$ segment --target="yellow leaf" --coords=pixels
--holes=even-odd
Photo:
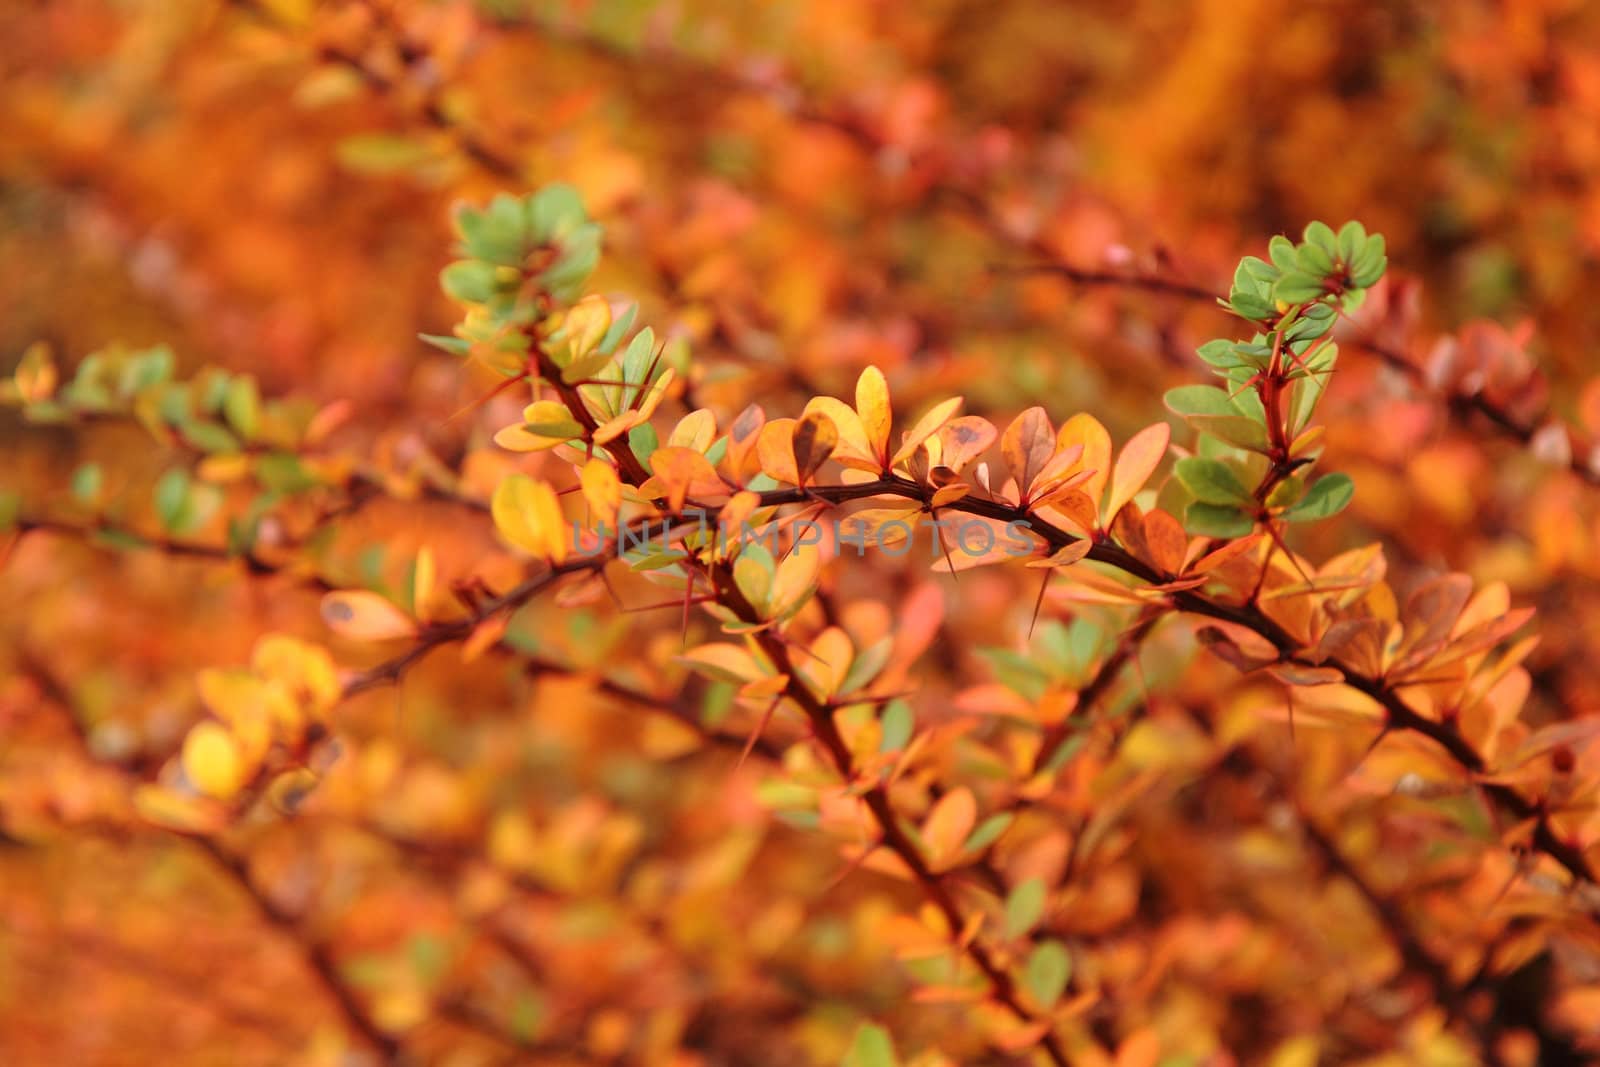
[[[928,849],[930,863],[936,867],[945,865],[959,856],[962,844],[970,833],[976,821],[977,809],[976,801],[971,791],[964,786],[948,792],[934,805],[922,827],[922,837]]]
[[[1164,456],[1170,440],[1170,427],[1163,422],[1148,426],[1129,440],[1117,460],[1112,474],[1110,495],[1102,521],[1105,526],[1109,526],[1125,504],[1139,493]]]
[[[412,608],[418,620],[426,622],[428,616],[428,605],[436,578],[436,563],[431,547],[423,546],[419,550],[415,563],[412,580]]]
[[[904,435],[901,445],[892,460],[892,465],[898,465],[911,458],[922,443],[934,434],[940,431],[947,422],[954,418],[964,404],[964,399],[956,396],[937,405],[920,419],[911,430]]]
[[[580,473],[580,482],[584,497],[591,510],[591,523],[597,527],[603,527],[609,530],[615,527],[621,499],[621,484],[615,469],[607,462],[599,458],[593,458],[585,465]]]
[[[134,791],[134,807],[140,817],[152,824],[183,832],[207,833],[221,829],[226,821],[226,810],[211,799],[181,794],[161,785],[142,784]]]
[[[496,528],[509,543],[536,556],[556,562],[565,560],[567,552],[567,529],[557,496],[549,485],[521,474],[514,474],[503,480],[491,498],[491,511]]]
[[[239,748],[231,734],[218,722],[204,721],[191,728],[182,748],[181,763],[185,777],[201,793],[219,799],[231,799],[239,790],[246,779],[246,767]]]
[[[798,671],[817,695],[824,700],[831,698],[842,686],[854,659],[854,647],[847,633],[839,627],[829,627],[821,632],[811,644],[809,654],[798,657],[796,663]]]
[[[807,601],[815,589],[821,565],[821,554],[816,544],[809,543],[796,546],[778,566],[770,594],[771,613],[774,618],[783,618],[797,610]]]
[[[267,634],[257,641],[252,653],[251,665],[253,670],[264,677],[277,680],[305,706],[319,713],[327,711],[338,701],[341,691],[332,657],[322,647],[282,634]]]
[[[886,380],[881,370],[874,365],[869,365],[862,372],[856,384],[856,409],[863,427],[871,454],[880,468],[886,467],[888,462],[888,443],[892,422],[891,400]]]
[[[265,678],[244,670],[207,669],[200,673],[196,682],[205,705],[234,732],[235,738],[249,755],[260,756],[270,743],[275,725],[291,736],[299,735],[304,720],[288,686],[274,678]]]
[[[730,643],[717,643],[697,647],[676,658],[707,676],[718,680],[742,683],[758,681],[766,678],[768,673],[747,649]]]
[[[523,424],[515,424],[501,429],[494,434],[493,440],[496,445],[509,451],[522,453],[549,450],[562,444],[570,438],[558,437],[547,437],[532,433]],[[600,441],[598,432],[595,440]]]
[[[342,636],[357,640],[381,640],[412,636],[417,628],[412,620],[391,603],[376,593],[368,591],[340,591],[327,594],[323,599],[321,607],[323,619],[329,627]]]
[[[673,429],[666,442],[668,446],[684,447],[703,454],[708,450],[716,435],[715,417],[709,409],[701,408],[684,417]]]
[[[830,397],[816,397],[807,402],[802,417],[817,416],[825,418],[833,424],[837,438],[834,457],[847,466],[876,471],[880,466],[861,420],[856,412],[838,399]]]
[[[664,398],[668,388],[675,379],[675,370],[671,367],[667,367],[655,381],[640,402],[637,412],[640,422],[647,420],[654,412]]]
[[[596,349],[610,328],[612,321],[610,305],[603,297],[593,294],[585,297],[568,311],[563,324],[564,348],[560,365],[567,366],[587,356]]]

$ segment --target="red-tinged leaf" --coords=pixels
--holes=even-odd
[[[1196,639],[1211,652],[1244,673],[1250,673],[1274,661],[1276,649],[1264,655],[1259,650],[1253,654],[1240,647],[1233,635],[1216,626],[1204,626],[1196,631]]]
[[[996,427],[985,419],[977,416],[965,416],[951,421],[940,431],[939,438],[941,443],[940,464],[957,473],[992,446],[998,435]]]
[[[1181,572],[1188,548],[1188,537],[1180,522],[1165,511],[1157,509],[1143,516],[1143,535],[1150,562],[1165,574],[1177,574]]]
[[[1412,634],[1404,651],[1412,651],[1424,655],[1442,645],[1470,599],[1474,587],[1471,578],[1464,574],[1447,574],[1426,583],[1414,590],[1408,598],[1402,616]]]
[[[1028,492],[1038,474],[1045,469],[1057,451],[1055,444],[1055,432],[1048,415],[1042,407],[1035,406],[1024,411],[1015,418],[1004,432],[1001,442],[1002,454],[1024,500],[1028,500]]]
[[[1034,542],[1003,522],[985,517],[964,515],[950,527],[939,531],[946,553],[932,565],[938,573],[955,573],[983,566],[1014,561],[1034,553]]]
[[[734,421],[728,432],[729,443],[725,461],[730,477],[742,484],[760,468],[759,458],[756,454],[757,444],[766,421],[765,413],[759,405],[751,404],[744,409]],[[751,463],[753,456],[757,460]]]
[[[1117,460],[1111,477],[1110,494],[1102,521],[1109,525],[1124,505],[1140,492],[1163,458],[1170,442],[1170,427],[1163,421],[1146,428],[1129,440]]]
[[[1387,625],[1378,620],[1367,618],[1340,620],[1330,626],[1320,639],[1314,653],[1310,658],[1316,663],[1336,658],[1356,671],[1366,674],[1379,674],[1382,669],[1382,651]]]
[[[1098,508],[1082,488],[1067,488],[1049,495],[1034,503],[1034,510],[1038,512],[1050,511],[1059,514],[1064,520],[1070,531],[1084,537],[1090,536],[1097,527]],[[1048,519],[1054,519],[1053,515],[1044,515]]]
[[[1533,608],[1512,609],[1502,616],[1486,623],[1452,640],[1441,653],[1433,657],[1432,664],[1444,664],[1451,663],[1494,647],[1521,628],[1535,616],[1537,610]]]
[[[1035,476],[1029,490],[1030,499],[1036,502],[1083,484],[1091,479],[1093,472],[1082,469],[1082,447],[1078,444],[1055,452],[1044,466]]]
[[[1520,766],[1559,747],[1576,748],[1580,749],[1588,747],[1600,733],[1600,715],[1592,715],[1579,721],[1554,723],[1541,728],[1523,742],[1506,763],[1511,767]]]
[[[1476,592],[1457,620],[1451,632],[1452,641],[1478,626],[1488,623],[1505,615],[1511,610],[1511,595],[1506,582],[1496,581],[1487,584]]]
[[[323,598],[321,607],[323,619],[331,629],[342,636],[352,639],[376,641],[414,636],[416,624],[397,607],[376,593],[368,591],[337,591],[329,593]]]
[[[1264,535],[1259,532],[1226,543],[1202,557],[1189,568],[1190,573],[1206,574],[1219,568],[1230,561],[1256,549]]]

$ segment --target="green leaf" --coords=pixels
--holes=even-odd
[[[856,656],[838,691],[843,694],[853,693],[868,686],[877,676],[887,664],[893,648],[893,640],[889,637],[885,637]]]
[[[1010,812],[1001,812],[987,818],[974,829],[962,846],[962,852],[974,852],[986,848],[1004,834],[1014,820],[1014,814]]]
[[[1307,243],[1299,246],[1296,253],[1297,269],[1306,273],[1319,277],[1326,277],[1335,270],[1335,262],[1326,250],[1315,244]]]
[[[1331,257],[1336,257],[1338,253],[1338,240],[1331,227],[1320,221],[1313,221],[1306,226],[1303,235],[1304,241],[1318,246]]]
[[[587,218],[581,196],[573,186],[565,184],[552,184],[541,189],[529,200],[528,211],[530,233],[535,242],[544,243],[560,239],[584,224]]]
[[[179,428],[184,438],[194,447],[206,453],[233,453],[239,451],[239,441],[218,423],[190,421]]]
[[[1043,942],[1036,946],[1030,955],[1025,967],[1024,982],[1030,994],[1039,1006],[1047,1009],[1055,1004],[1064,992],[1071,973],[1071,958],[1066,949],[1061,943],[1053,940]]]
[[[907,701],[900,699],[894,699],[884,709],[880,722],[881,733],[880,752],[889,752],[903,749],[909,742],[914,731],[914,711]]]
[[[1228,466],[1218,460],[1199,457],[1185,457],[1177,462],[1174,469],[1175,476],[1189,490],[1196,500],[1206,504],[1229,505],[1248,504],[1252,502],[1251,495]]]
[[[154,490],[154,500],[157,515],[164,529],[173,533],[179,532],[186,524],[191,486],[189,474],[184,470],[176,468],[166,472],[158,481]]]
[[[1165,406],[1174,413],[1184,417],[1195,415],[1232,416],[1239,414],[1227,392],[1216,387],[1203,385],[1190,385],[1171,389],[1163,396]]]
[[[1297,265],[1296,250],[1294,243],[1282,235],[1275,235],[1269,242],[1269,256],[1273,264],[1281,271],[1288,271],[1296,269]]]
[[[1291,522],[1310,521],[1330,517],[1344,510],[1354,496],[1353,481],[1345,473],[1333,473],[1324,476],[1312,485],[1300,502],[1285,512],[1284,517]]]
[[[1276,284],[1273,295],[1277,301],[1288,304],[1297,304],[1309,302],[1323,295],[1326,291],[1323,277],[1297,270],[1284,274]]]
[[[444,292],[454,300],[464,303],[485,303],[493,297],[497,290],[497,271],[493,264],[477,260],[461,260],[450,264],[441,272],[440,281]]]
[[[1017,938],[1030,931],[1042,916],[1048,892],[1043,881],[1040,877],[1031,877],[1014,887],[1006,899],[1004,929],[1006,938]]]
[[[1340,259],[1347,264],[1352,263],[1360,250],[1364,247],[1367,236],[1364,226],[1358,221],[1353,220],[1346,223],[1338,233],[1336,241]]]
[[[1264,454],[1270,451],[1270,443],[1266,429],[1260,421],[1244,415],[1225,416],[1193,416],[1188,421],[1198,431],[1209,434],[1238,447]]]
[[[518,996],[514,1002],[510,1013],[509,1026],[512,1034],[521,1042],[530,1043],[535,1040],[546,1016],[546,1009],[543,999],[533,993],[525,992]]]
[[[341,140],[336,146],[335,153],[339,163],[347,169],[358,174],[377,175],[395,174],[414,170],[429,162],[433,154],[427,146],[406,138],[383,134],[357,134]]]
[[[257,384],[253,377],[242,375],[232,379],[229,383],[223,401],[223,411],[228,422],[246,440],[253,438],[259,428],[260,396]]]
[[[1195,535],[1222,538],[1232,538],[1249,534],[1254,529],[1254,521],[1251,515],[1232,507],[1198,502],[1189,505],[1185,513],[1184,526],[1187,531]]]
[[[103,472],[98,464],[89,463],[81,466],[73,473],[71,484],[71,490],[74,497],[84,504],[93,504],[99,497],[103,483]]]
[[[641,462],[648,466],[650,458],[660,445],[658,435],[653,425],[646,423],[630,429],[627,436],[629,448]]]
[[[451,336],[420,334],[418,336],[423,342],[450,354],[463,357],[469,355],[471,350],[471,342],[465,339]]]
[[[884,1027],[871,1023],[864,1023],[857,1031],[854,1039],[843,1061],[842,1067],[897,1067],[898,1062],[890,1035]]]

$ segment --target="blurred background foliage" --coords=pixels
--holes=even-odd
[[[1537,725],[1592,714],[1600,699],[1600,500],[1590,450],[1600,430],[1600,304],[1589,291],[1600,250],[1600,7],[1577,0],[1282,4],[1255,0],[796,2],[429,0],[17,0],[0,11],[0,371],[41,340],[68,369],[107,345],[170,345],[182,375],[213,366],[337,416],[338,456],[362,456],[393,496],[351,514],[299,569],[338,584],[395,585],[424,544],[452,579],[506,573],[489,529],[417,489],[431,461],[460,472],[464,495],[481,500],[510,462],[485,446],[517,410],[508,397],[470,408],[495,382],[418,342],[456,318],[438,289],[453,202],[565,180],[607,229],[597,289],[638,297],[642,319],[696,354],[684,402],[729,417],[752,400],[794,414],[811,394],[845,395],[867,363],[883,367],[906,414],[952,392],[997,421],[1029,405],[1096,412],[1119,440],[1159,416],[1163,390],[1200,378],[1193,347],[1226,327],[1204,292],[1222,293],[1237,256],[1312,218],[1358,218],[1388,238],[1392,277],[1363,313],[1325,404],[1331,461],[1359,486],[1348,520],[1303,535],[1323,554],[1380,540],[1400,585],[1450,568],[1500,582],[1541,613],[1526,716]],[[893,1016],[898,1047],[984,1062],[953,1007],[909,1004],[880,926],[899,888],[840,873],[833,849],[773,820],[757,799],[758,770],[610,707],[588,676],[535,677],[492,657],[474,671],[435,669],[351,703],[338,724],[344,748],[309,814],[247,834],[245,867],[136,828],[122,783],[155,772],[195,719],[194,672],[248,659],[257,633],[279,629],[322,641],[314,589],[227,566],[27,537],[0,570],[0,829],[31,846],[0,849],[0,1056],[10,1063],[337,1062],[347,1038],[338,1011],[308,975],[333,973],[425,1062],[838,1063],[863,1018]],[[1122,814],[1145,860],[1107,871],[1077,934],[1110,939],[1100,972],[1137,986],[1149,1011],[1105,1024],[1106,1063],[1317,1062],[1465,1062],[1395,1023],[1408,1009],[1371,996],[1396,970],[1348,892],[1272,852],[1264,885],[1231,867],[1276,802],[1255,771],[1224,765],[1181,790],[1144,796]],[[0,413],[0,487],[46,503],[76,484],[83,513],[139,517],[175,458],[135,426],[39,427]],[[651,684],[671,676],[677,622],[579,604],[521,620],[525,646],[589,670],[626,659]],[[988,570],[949,586],[929,701],[990,677],[976,649],[1024,631],[1027,582]],[[1173,634],[1143,665],[1185,695],[1223,688],[1229,715],[1267,699]],[[1384,878],[1387,823],[1351,814],[1357,850]],[[850,574],[841,588],[896,604],[909,578]],[[1549,1009],[1592,1036],[1600,1004],[1588,994]],[[1293,760],[1279,723],[1261,743],[1269,761]],[[478,1034],[485,1009],[523,1048]],[[1308,925],[1302,945],[1259,914]],[[1549,956],[1523,975],[1539,1002]],[[1157,933],[1111,937],[1127,921]]]

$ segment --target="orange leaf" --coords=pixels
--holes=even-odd
[[[776,481],[790,485],[799,485],[801,480],[797,470],[793,441],[796,419],[783,418],[764,423],[759,433],[757,448],[761,471]]]
[[[1083,449],[1081,462],[1083,469],[1091,472],[1091,476],[1082,488],[1098,510],[1109,474],[1112,448],[1110,435],[1102,424],[1091,415],[1082,413],[1069,418],[1058,431],[1056,446],[1058,451],[1073,445],[1081,445]]]
[[[922,837],[928,849],[930,863],[936,866],[943,866],[958,857],[963,843],[975,825],[977,813],[976,801],[971,791],[965,787],[960,787],[947,793],[934,805],[922,827]]]
[[[391,603],[376,593],[368,591],[338,591],[327,594],[321,604],[322,616],[329,627],[342,636],[357,640],[381,640],[413,636],[416,630],[414,622]]]
[[[1117,460],[1112,474],[1110,494],[1102,520],[1105,525],[1109,525],[1124,505],[1140,492],[1165,455],[1170,439],[1170,427],[1164,422],[1152,425],[1141,431],[1128,441]]]
[[[925,440],[941,430],[959,411],[964,403],[964,398],[956,397],[945,401],[937,405],[925,415],[903,436],[901,446],[892,458],[892,465],[898,465],[910,459]]]

